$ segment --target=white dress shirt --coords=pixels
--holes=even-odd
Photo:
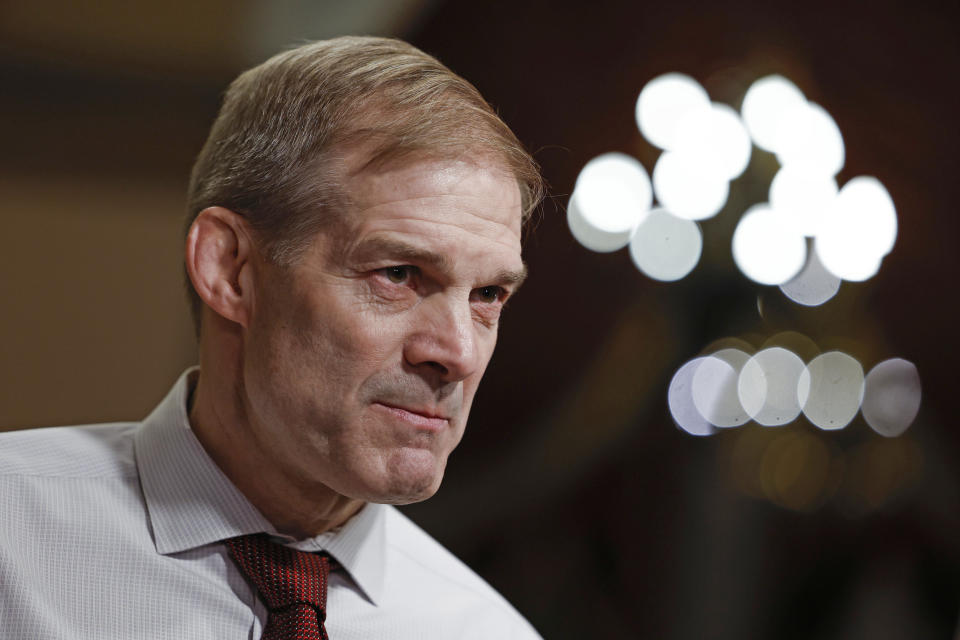
[[[222,539],[263,531],[277,537],[276,530],[214,464],[192,432],[185,407],[193,374],[188,370],[144,422],[49,428],[0,434],[0,638],[40,640],[255,639],[261,636],[268,611],[228,555]],[[279,540],[304,551],[326,551],[344,567],[330,574],[326,628],[332,640],[483,638],[508,639],[540,638],[533,628],[489,585],[392,506],[368,504],[339,529],[300,542],[278,536]]]

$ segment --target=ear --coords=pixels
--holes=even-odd
[[[252,270],[254,266],[253,255],[254,248],[248,224],[242,216],[224,207],[209,207],[199,213],[189,229],[186,241],[186,268],[190,279],[201,300],[219,315],[244,327],[248,326],[252,311],[254,298]]]

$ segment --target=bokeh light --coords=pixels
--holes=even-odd
[[[702,360],[693,377],[692,386],[692,395],[694,404],[701,416],[716,427],[732,427],[742,425],[749,421],[750,417],[741,405],[738,394],[738,382],[740,372],[750,357],[746,352],[732,347],[718,351]]]
[[[760,348],[764,349],[772,347],[782,347],[792,352],[805,362],[808,362],[817,356],[821,353],[819,346],[809,337],[797,331],[787,330],[775,334],[763,341]]]
[[[671,415],[678,428],[692,435],[699,436],[708,436],[715,432],[715,427],[701,415],[694,403],[692,394],[694,377],[699,366],[706,358],[695,358],[681,366],[675,374],[671,381],[668,392],[668,404]]]
[[[640,162],[626,154],[611,152],[593,158],[581,169],[574,188],[579,208],[584,218],[589,224],[605,231],[618,232],[632,230],[652,206],[652,191],[649,176]]]
[[[742,273],[759,284],[780,286],[784,294],[798,304],[815,307],[836,295],[842,280],[863,281],[875,275],[896,241],[897,221],[894,204],[884,186],[874,178],[859,176],[839,190],[835,177],[845,164],[845,146],[839,127],[823,106],[810,102],[792,82],[776,74],[754,81],[744,96],[740,114],[726,104],[712,103],[705,89],[688,75],[669,72],[646,83],[637,100],[635,113],[640,130],[647,139],[663,150],[650,176],[636,159],[621,153],[606,153],[588,162],[579,175],[568,208],[568,225],[578,241],[594,251],[609,252],[624,247],[649,213],[654,199],[668,214],[658,214],[632,246],[635,265],[648,276],[666,282],[682,278],[696,265],[704,241],[700,227],[678,224],[666,215],[690,221],[709,219],[724,209],[730,194],[730,181],[746,171],[752,152],[751,139],[760,147],[776,154],[781,165],[768,190],[768,202],[751,206],[742,216],[733,235],[732,254]],[[685,239],[684,252],[672,247],[676,238]],[[662,226],[668,233],[649,233]]]
[[[753,344],[742,338],[731,336],[726,336],[714,340],[702,351],[705,353],[714,353],[724,349],[737,349],[743,351],[751,356],[756,350]]]
[[[842,481],[843,467],[842,458],[826,438],[824,433],[806,429],[768,429],[760,427],[746,427],[722,443],[730,443],[721,454],[726,461],[725,469],[736,487],[744,493],[755,498],[763,498],[782,507],[798,511],[807,512],[817,509],[833,496]]]
[[[819,175],[826,173],[832,176],[837,174],[844,166],[845,158],[845,149],[841,133],[832,117],[821,106],[814,103],[805,102],[788,107],[778,120],[774,149],[780,164],[794,169]]]
[[[882,260],[893,248],[897,233],[897,219],[894,204],[887,190],[876,178],[863,176],[850,180],[839,192],[831,210],[816,238],[817,249],[824,266],[840,278],[851,281],[863,281],[873,276],[878,270]]]
[[[781,168],[774,177],[769,188],[769,201],[772,208],[782,213],[786,222],[792,226],[800,233],[808,237],[815,237],[821,228],[823,219],[833,207],[838,193],[838,186],[834,177],[828,174],[806,171],[799,167],[787,166]]]
[[[778,285],[785,283],[797,275],[805,264],[807,250],[805,238],[784,221],[784,215],[765,204],[759,204],[748,209],[739,222],[733,236],[732,248],[734,260],[742,272],[751,279],[761,284]]]
[[[759,480],[764,495],[775,504],[797,511],[808,512],[819,506],[836,489],[835,467],[830,449],[816,434],[802,431],[788,430],[778,432],[764,450],[760,461]]]
[[[850,180],[838,193],[836,204],[838,211],[844,212],[855,219],[861,227],[865,241],[879,256],[885,256],[891,252],[895,244],[898,226],[895,206],[889,192],[878,179],[868,176],[860,176]]]
[[[637,268],[650,278],[662,281],[676,281],[686,276],[696,265],[700,259],[703,241],[701,231],[696,222],[679,218],[662,209],[653,209],[635,231],[630,241],[630,254]]]
[[[648,174],[639,161],[625,154],[613,152],[600,155],[588,162],[578,176],[568,207],[568,224],[575,238],[586,247],[595,251],[614,251],[626,245],[633,231],[647,214],[652,204],[652,188]]]
[[[906,489],[922,481],[924,464],[923,449],[909,438],[870,438],[850,450],[847,457],[847,467],[841,497],[841,508],[851,515],[857,516],[882,507]]]
[[[688,76],[678,73],[668,73],[653,79],[645,85],[639,95],[636,106],[636,118],[639,129],[646,139],[661,149],[673,149],[675,145],[679,122],[691,110],[710,106],[710,100],[707,93],[700,84]]]
[[[779,347],[772,347],[758,352],[747,361],[742,368],[738,383],[738,394],[743,408],[753,420],[764,426],[780,426],[793,421],[799,414],[801,410],[797,394],[799,379],[805,367],[803,362],[797,355],[786,349]]]
[[[701,356],[693,359],[678,370],[671,384],[669,401],[671,413],[680,428],[696,435],[709,435],[720,429],[743,426],[752,420],[765,427],[784,426],[794,421],[802,412],[809,423],[824,431],[841,430],[850,424],[861,409],[869,425],[883,435],[897,436],[915,419],[920,403],[920,384],[916,366],[898,357],[881,363],[865,378],[863,367],[857,359],[845,352],[833,350],[823,353],[811,337],[790,329],[770,335],[752,356],[753,346],[743,339],[730,337],[714,340]]]
[[[780,121],[784,114],[794,107],[806,104],[806,96],[791,82],[780,75],[770,75],[755,81],[745,95],[741,109],[741,114],[748,130],[755,144],[766,151],[775,151]]]
[[[824,267],[817,254],[816,247],[809,249],[806,263],[802,270],[793,278],[780,286],[781,291],[790,299],[799,304],[806,306],[816,306],[821,305],[833,298],[839,290],[842,280]]]
[[[704,241],[698,221],[718,215],[728,201],[731,181],[747,170],[754,144],[775,154],[781,166],[770,184],[767,203],[752,205],[740,218],[732,237],[732,255],[739,269],[755,283],[779,286],[784,295],[801,306],[818,306],[835,297],[843,280],[861,281],[873,276],[896,242],[897,216],[890,194],[876,178],[860,176],[839,188],[835,176],[844,167],[846,152],[843,137],[834,119],[822,106],[808,101],[796,85],[779,75],[766,76],[753,83],[746,94],[739,114],[727,105],[711,102],[705,89],[689,76],[673,72],[653,79],[641,91],[634,111],[642,135],[662,151],[650,176],[636,159],[621,153],[606,153],[588,162],[579,175],[568,206],[568,223],[575,238],[590,250],[610,253],[627,245],[636,268],[651,278],[669,283],[687,276],[700,260]],[[841,350],[822,353],[808,337],[788,331],[768,339],[761,350],[751,356],[752,347],[724,346],[684,364],[671,379],[668,401],[672,417],[681,430],[700,437],[753,420],[764,426],[787,425],[803,412],[810,423],[826,431],[844,429],[861,409],[870,427],[886,436],[900,435],[916,417],[920,402],[919,378],[913,365],[897,358],[880,364],[864,378],[862,364]],[[804,489],[792,498],[785,497],[805,459],[816,460],[824,478],[831,458],[820,440],[791,444],[783,439],[784,458],[770,447],[769,456],[779,456],[768,497],[802,511],[820,490]]]
[[[575,192],[567,204],[567,223],[572,235],[583,247],[596,252],[611,252],[621,249],[629,243],[632,231],[614,232],[605,231],[589,224],[584,218],[579,209]]]
[[[661,154],[654,167],[652,179],[654,192],[658,202],[675,216],[691,220],[701,220],[715,216],[726,204],[729,193],[729,183],[725,177],[701,158],[695,155],[668,151]]]
[[[882,436],[891,437],[899,436],[912,424],[918,413],[921,401],[921,386],[918,371],[914,364],[901,358],[892,358],[879,363],[866,375],[862,411],[864,418],[871,428]]]
[[[811,360],[801,374],[797,389],[798,399],[804,414],[811,423],[825,430],[835,430],[844,428],[852,421],[860,408],[863,395],[864,381],[863,369],[859,362],[848,354],[838,351],[831,351],[822,354]]]
[[[752,149],[750,137],[737,112],[727,105],[713,102],[710,106],[688,110],[679,121],[676,133],[676,142],[671,151],[696,158],[707,165],[711,173],[715,173],[729,181],[741,175],[748,166]]]
[[[853,282],[860,282],[870,279],[878,273],[882,263],[882,257],[867,250],[858,240],[857,235],[852,228],[843,229],[833,226],[834,232],[823,233],[817,238],[814,246],[825,268],[841,279]]]

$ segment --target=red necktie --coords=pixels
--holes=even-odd
[[[299,551],[270,541],[266,533],[231,538],[225,541],[231,556],[250,581],[255,585],[269,612],[262,640],[329,640],[324,627],[329,560],[326,556]]]

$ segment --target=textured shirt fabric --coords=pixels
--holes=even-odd
[[[540,638],[533,628],[490,586],[392,506],[370,503],[340,528],[300,542],[281,536],[217,467],[191,431],[185,407],[195,370],[185,373],[158,407],[142,422],[47,428],[0,434],[0,638],[40,640],[134,639],[255,639],[261,637],[268,611],[229,556],[223,539],[265,531],[280,542],[304,551],[325,551],[341,565],[329,578],[326,628],[332,640],[481,638],[514,639]]]

